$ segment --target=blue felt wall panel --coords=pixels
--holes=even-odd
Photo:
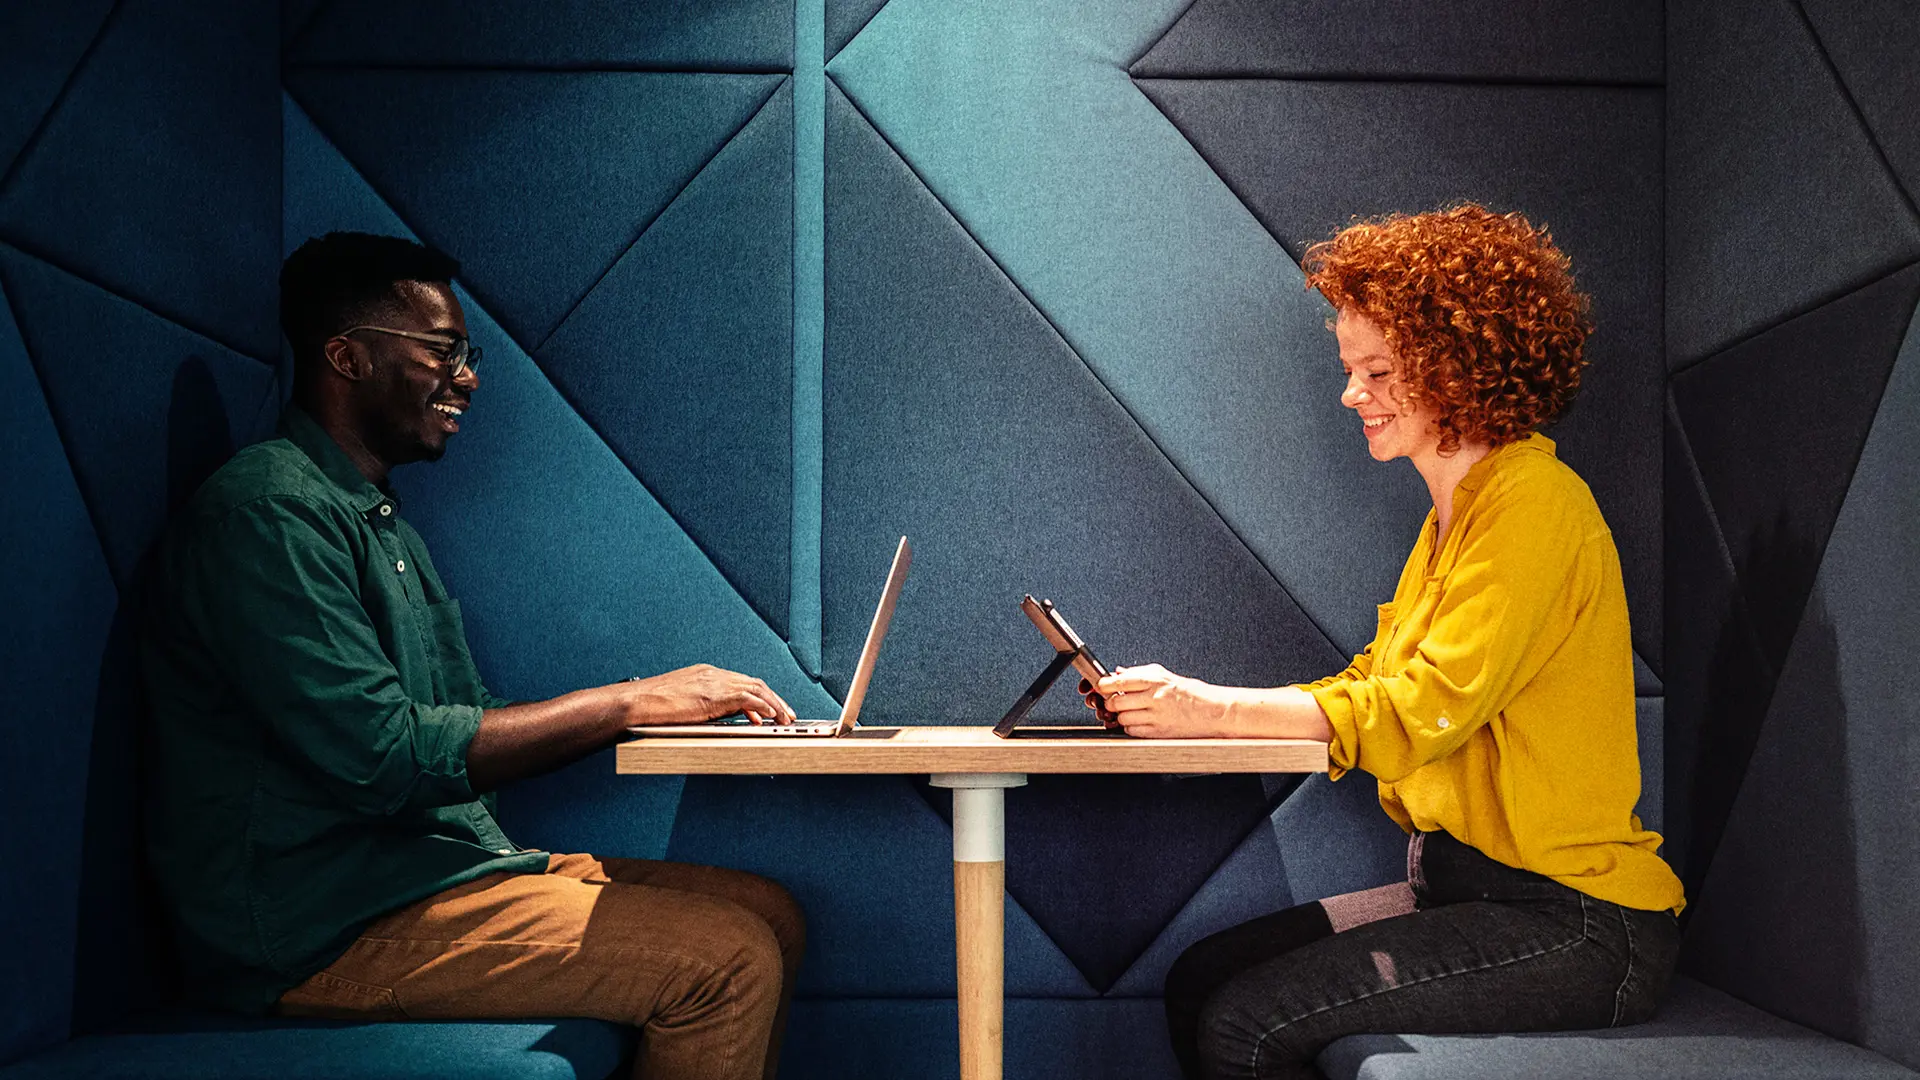
[[[7,175],[17,156],[45,117],[91,43],[95,40],[112,4],[107,0],[92,0],[86,3],[25,5],[9,5],[0,24],[0,70],[6,71],[6,93],[0,96],[0,177]]]
[[[1799,5],[1846,90],[1861,112],[1871,138],[1883,154],[1910,204],[1920,197],[1920,127],[1911,115],[1920,98],[1920,66],[1913,62],[1920,53],[1920,19],[1906,0],[1802,0]]]
[[[1182,3],[982,0],[893,0],[828,67],[837,82],[942,202],[1343,651],[1357,652],[1375,629],[1374,603],[1388,595],[1426,507],[1424,492],[1411,470],[1374,468],[1350,413],[1338,406],[1339,369],[1323,303],[1304,293],[1298,267],[1128,78],[1125,68],[1180,14]]]
[[[1858,287],[1920,256],[1920,222],[1880,160],[1791,0],[1764,0],[1739,6],[1708,0],[1674,0],[1668,6],[1667,353],[1673,367],[1684,366],[1773,323]]]
[[[87,760],[102,654],[118,597],[30,359],[17,331],[5,291],[0,291],[0,447],[8,463],[3,491],[9,512],[0,518],[0,608],[9,613],[11,646],[0,676],[0,691],[10,704],[0,728],[0,820],[18,835],[31,837],[36,854],[33,871],[0,875],[0,921],[16,930],[12,957],[0,977],[0,1064],[66,1038],[73,974]]]
[[[1920,703],[1911,678],[1911,643],[1920,638],[1920,572],[1910,555],[1920,524],[1920,472],[1911,450],[1920,435],[1920,319],[1909,331],[1829,541],[1737,803],[1701,899],[1688,942],[1690,963],[1708,979],[1765,1008],[1920,1068],[1920,938],[1913,933],[1913,898],[1920,889],[1912,823],[1919,813]]]
[[[535,350],[655,218],[785,80],[776,74],[339,71],[305,69],[288,74],[289,88],[319,126],[417,233],[463,261],[467,282],[524,349]]]
[[[791,85],[782,85],[751,122],[693,179],[535,356],[562,391],[778,633],[787,633],[792,526],[793,100]]]
[[[117,582],[128,583],[173,507],[180,505],[238,446],[254,440],[261,404],[272,388],[272,369],[27,255],[0,246],[0,275],[13,299],[21,329],[48,392],[49,403],[84,494],[92,509]]]
[[[271,148],[278,140],[275,94],[275,13],[272,5],[128,0],[120,8],[33,149],[21,159],[0,198],[0,237],[53,260],[233,349],[266,359],[277,351],[274,239],[278,179]]]
[[[1426,209],[1469,198],[1550,226],[1557,242],[1572,256],[1579,284],[1593,297],[1597,332],[1588,344],[1589,367],[1573,412],[1551,430],[1562,455],[1592,486],[1620,550],[1637,650],[1657,673],[1661,654],[1661,412],[1665,370],[1660,351],[1661,93],[1654,89],[1232,79],[1142,80],[1138,84],[1294,256],[1359,216]]]
[[[797,777],[761,778],[706,776],[688,778],[667,856],[676,860],[732,866],[767,875],[786,886],[800,903],[808,918],[808,950],[798,986],[802,996],[857,998],[939,998],[955,992],[951,834],[905,777]],[[1008,994],[1054,997],[1090,997],[1094,991],[1014,899],[1006,904],[1006,985]],[[1026,855],[1010,843],[1010,867]]]
[[[1662,77],[1661,4],[1653,0],[1591,4],[1570,0],[1520,4],[1499,0],[1469,0],[1440,5],[1413,0],[1318,0],[1281,4],[1249,0],[1197,0],[1131,69],[1137,77],[1197,76],[1471,78],[1572,82],[1595,81],[1657,83]]]
[[[295,63],[333,65],[692,69],[726,71],[778,71],[790,68],[793,36],[792,6],[777,0],[681,0],[671,3],[636,3],[614,0],[529,5],[506,0],[415,0],[401,5],[372,0],[332,0],[300,31],[289,56]]]
[[[1776,668],[1784,659],[1831,528],[1920,293],[1920,267],[1911,267],[1773,328],[1673,377],[1673,397],[1762,642]]]

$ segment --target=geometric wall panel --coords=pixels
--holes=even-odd
[[[799,978],[800,996],[950,998],[954,989],[953,908],[949,832],[906,778],[889,776],[803,777],[688,776],[666,857],[673,860],[734,867],[768,876],[791,891],[807,914],[807,957]],[[1083,998],[1093,991],[1015,898],[1006,903],[1007,994]],[[1010,843],[1008,868],[1013,873],[1024,856]]]
[[[1676,0],[1668,5],[1669,69],[1667,187],[1667,336],[1669,364],[1676,370],[1760,329],[1864,285],[1920,257],[1920,221],[1885,167],[1792,0],[1768,0],[1735,6],[1711,0]]]
[[[1550,225],[1555,241],[1572,256],[1578,283],[1593,296],[1596,331],[1585,353],[1590,361],[1576,407],[1550,431],[1562,456],[1592,487],[1620,550],[1637,648],[1657,672],[1661,653],[1660,433],[1665,369],[1660,357],[1661,95],[1657,89],[1231,79],[1135,79],[1138,86],[1182,132],[1241,200],[1295,257],[1356,217],[1425,209],[1464,199],[1526,214],[1533,223]]]
[[[299,65],[525,67],[696,69],[706,71],[784,71],[791,67],[794,15],[792,4],[780,0],[677,0],[671,3],[634,3],[629,0],[589,0],[558,4],[528,4],[502,0],[411,0],[399,4],[378,0],[330,0],[297,37],[287,59]]]
[[[1920,265],[1898,272],[1769,330],[1674,376],[1674,399],[1763,645],[1775,669],[1783,662],[1828,537],[1920,293]]]
[[[116,581],[125,586],[169,515],[239,446],[258,437],[263,405],[272,391],[272,369],[33,258],[0,246],[0,276],[12,298],[24,341],[46,388],[48,403],[95,521]]]
[[[272,154],[257,152],[278,144],[273,6],[131,0],[121,4],[34,145],[22,155],[0,200],[0,238],[94,281],[236,351],[265,359],[277,353],[275,236],[278,222],[278,171]]]
[[[1689,932],[1689,965],[1758,1006],[1920,1067],[1920,937],[1913,933],[1914,896],[1920,895],[1920,850],[1912,823],[1920,813],[1920,697],[1912,677],[1912,644],[1920,639],[1920,567],[1912,557],[1913,539],[1920,531],[1920,468],[1912,449],[1920,440],[1920,318],[1909,332],[1825,551],[1819,576],[1787,657],[1762,735]]]
[[[839,93],[828,88],[826,444],[823,551],[825,680],[838,691],[850,676],[895,537],[911,535],[917,553],[866,708],[876,722],[975,723],[1004,709],[1047,658],[1047,649],[1016,609],[1022,592],[1054,598],[1109,664],[1161,660],[1172,669],[1238,685],[1271,685],[1336,671],[1347,660],[1307,622],[1286,594],[1149,443],[1083,364]],[[1043,698],[1036,715],[1082,721],[1088,713],[1069,692]],[[950,674],[958,656],[982,676],[956,684]]]
[[[0,1063],[65,1039],[71,1002],[86,772],[103,648],[118,597],[34,371],[11,316],[6,292],[0,289],[0,453],[6,457],[6,513],[0,516],[0,611],[8,612],[8,651],[0,676],[8,717],[0,727],[0,823],[34,838],[38,870],[0,875],[0,909],[19,930],[0,978]]]
[[[591,72],[306,71],[289,72],[287,86],[319,127],[420,237],[462,260],[464,281],[523,347],[534,351],[674,197],[785,80],[781,75]]]
[[[1854,102],[1858,106],[1877,145],[1884,152],[1911,205],[1920,195],[1920,126],[1912,115],[1920,96],[1920,21],[1910,0],[1801,0],[1801,7]]]
[[[1656,82],[1662,78],[1661,4],[1656,0],[1592,4],[1569,0],[1516,4],[1502,0],[1456,0],[1443,6],[1414,0],[1312,0],[1281,4],[1250,0],[1198,0],[1130,70],[1135,77],[1299,77],[1498,78],[1566,82]]]
[[[1098,378],[1100,382],[1344,653],[1358,652],[1375,630],[1374,603],[1387,596],[1429,504],[1412,469],[1378,467],[1367,458],[1353,414],[1339,405],[1339,365],[1323,302],[1303,291],[1297,266],[1127,76],[1123,66],[1144,52],[1185,9],[1182,3],[893,0],[828,66],[831,78]],[[1367,498],[1330,497],[1331,492],[1363,492]]]
[[[89,0],[85,3],[41,4],[9,4],[4,33],[0,33],[0,69],[7,72],[6,94],[0,96],[0,177],[6,176],[20,150],[46,115],[111,8],[110,0]]]
[[[791,547],[793,254],[792,91],[784,84],[746,127],[693,179],[534,357],[564,394],[678,520],[771,625],[784,636],[788,618]]]
[[[885,5],[888,0],[826,0],[825,7],[826,28],[825,57],[830,61]]]

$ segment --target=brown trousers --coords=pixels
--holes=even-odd
[[[698,865],[580,855],[552,855],[545,874],[491,874],[389,913],[373,922],[339,959],[280,998],[281,1014],[361,1019],[495,1019],[581,1016],[629,1024],[643,1030],[634,1076],[647,1080],[759,1080],[773,1077],[792,988],[804,946],[804,924],[799,908],[780,885],[748,873]]]

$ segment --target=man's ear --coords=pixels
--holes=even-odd
[[[323,355],[328,365],[340,376],[350,381],[360,381],[372,374],[372,358],[368,350],[347,338],[335,337],[325,342],[322,347]]]

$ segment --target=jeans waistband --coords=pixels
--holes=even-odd
[[[1581,893],[1540,874],[1502,864],[1444,831],[1415,832],[1408,839],[1408,880],[1418,903],[1424,907],[1478,900],[1499,901],[1577,901]]]

